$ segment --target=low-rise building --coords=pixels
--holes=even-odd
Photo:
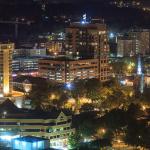
[[[22,150],[41,150],[48,149],[50,148],[49,144],[49,140],[44,138],[29,136],[24,136],[26,137],[21,137],[13,139],[12,146],[13,149]]]
[[[104,60],[94,59],[70,59],[65,57],[62,58],[50,59],[43,59],[39,60],[39,75],[42,77],[48,78],[48,79],[57,81],[58,82],[71,82],[76,79],[84,79],[97,78],[101,80],[102,81],[106,81],[109,79],[110,73],[110,68],[106,60],[106,63],[104,58]]]
[[[12,70],[14,75],[17,74],[30,75],[34,74],[32,75],[36,74],[34,75],[38,74],[38,60],[41,58],[37,57],[19,57],[21,58],[17,58],[12,61]]]
[[[10,100],[7,100],[1,104],[0,107],[0,139],[8,139],[5,137],[9,137],[9,140],[18,135],[22,137],[23,136],[28,136],[43,137],[49,139],[51,147],[65,147],[67,143],[68,136],[72,134],[75,130],[72,127],[72,117],[70,113],[66,111],[62,110],[54,110],[47,112],[40,110],[25,110],[17,108]]]
[[[17,58],[20,57],[18,58],[23,57],[39,57],[46,56],[46,48],[22,48],[18,49],[14,49],[13,53],[13,57],[16,58]]]

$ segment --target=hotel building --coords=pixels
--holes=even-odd
[[[14,48],[14,44],[10,43],[6,44],[0,44],[0,95],[2,96],[6,96],[11,95],[12,89],[12,53]]]

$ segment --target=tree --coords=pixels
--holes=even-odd
[[[81,106],[80,111],[81,112],[85,112],[94,111],[94,107],[93,104],[85,103],[85,104]]]
[[[79,110],[81,106],[80,107],[80,103],[79,99],[86,96],[85,81],[86,80],[76,80],[78,81],[74,81],[73,84],[73,88],[71,90],[71,95],[76,101],[76,108],[75,108],[77,112]]]
[[[103,116],[103,122],[106,126],[106,128],[108,128],[112,130],[120,129],[120,128],[125,126],[127,125],[127,121],[125,120],[127,120],[127,116],[125,111],[121,109],[114,109],[112,110]]]
[[[133,122],[128,125],[125,136],[125,139],[124,139],[127,144],[134,146],[141,146],[146,148],[150,148],[150,142],[149,144],[150,134],[150,128],[148,127],[143,123],[139,122],[135,120]]]
[[[80,133],[81,133],[84,138],[89,138],[93,136],[97,133],[97,129],[98,129],[96,124],[93,122],[95,122],[94,119],[85,119],[87,120],[83,120],[80,124],[78,129]]]
[[[94,102],[95,102],[99,101],[101,97],[100,96],[100,92],[101,84],[99,79],[90,79],[85,82],[86,93],[86,97],[90,99]]]
[[[134,120],[143,115],[143,110],[142,112],[141,108],[139,104],[136,104],[132,103],[128,108],[127,113],[129,122],[130,120]]]
[[[82,140],[81,136],[79,132],[75,132],[75,133],[69,136],[68,141],[69,149],[79,149],[80,145],[80,144]]]
[[[29,94],[29,98],[31,99],[32,106],[35,107],[40,107],[44,109],[45,102],[46,103],[48,103],[49,91],[49,86],[48,82],[43,82],[45,83],[34,85],[32,88],[32,89]]]

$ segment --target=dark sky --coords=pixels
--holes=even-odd
[[[20,3],[25,4],[27,4],[35,2],[42,2],[43,1],[51,3],[74,3],[87,2],[85,3],[89,2],[93,2],[97,1],[95,2],[104,1],[110,1],[108,0],[0,0],[0,4],[16,4],[14,3],[22,4]]]

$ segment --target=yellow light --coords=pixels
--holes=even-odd
[[[28,93],[31,91],[32,87],[32,85],[30,84],[24,83],[24,86],[23,84],[25,92]]]
[[[132,66],[130,64],[128,67],[128,70],[131,70],[132,68]]]
[[[106,131],[105,129],[102,129],[102,130],[103,135]]]
[[[52,94],[51,97],[51,99],[56,99],[56,95],[54,94]]]
[[[121,143],[121,140],[117,140],[118,143]]]
[[[9,86],[8,85],[4,85],[4,92],[3,90],[4,94],[5,95],[7,96],[9,93]]]
[[[3,96],[2,92],[1,94],[0,92],[0,98],[4,97]]]
[[[144,112],[146,109],[146,108],[143,104],[142,109]]]

